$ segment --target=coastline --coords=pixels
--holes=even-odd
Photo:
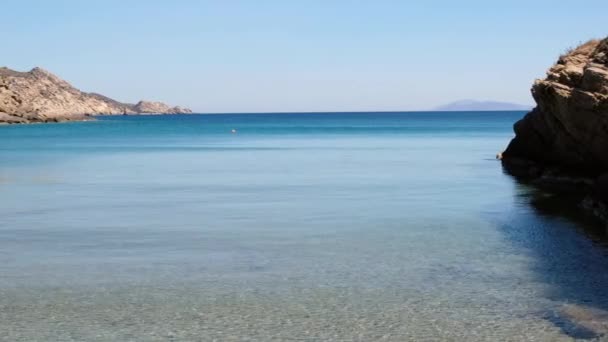
[[[0,116],[0,125],[4,126],[19,125],[37,124],[60,123],[76,122],[97,121],[99,117],[120,116],[165,116],[176,115],[195,114],[193,113],[136,113],[132,114],[97,114],[93,115],[87,114],[45,118],[39,118],[27,119],[23,118],[20,120],[8,121],[2,121],[2,118]]]
[[[547,72],[547,77],[535,81],[532,87],[532,93],[537,106],[523,118],[515,123],[513,127],[515,135],[504,152],[498,155],[506,172],[522,182],[565,198],[578,208],[594,217],[608,228],[608,157],[605,152],[608,146],[608,38],[600,40],[591,40],[563,54]]]
[[[69,83],[48,71],[38,67],[26,72],[20,72],[4,67],[0,67],[0,122],[12,124],[43,122],[85,121],[89,116],[103,115],[172,114],[188,114],[193,113],[190,109],[178,106],[173,107],[161,102],[148,101],[142,100],[136,103],[124,103],[97,93],[84,92],[74,87]]]
[[[5,121],[0,120],[0,125],[6,126],[13,125],[36,124],[56,123],[77,122],[92,121],[96,121],[96,117],[89,115],[74,115],[76,116],[62,117],[40,118],[28,119],[22,118],[21,120]]]

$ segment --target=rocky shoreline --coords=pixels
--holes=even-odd
[[[76,121],[89,120],[96,115],[126,115],[149,114],[186,114],[193,113],[189,108],[173,107],[160,102],[141,101],[135,104],[123,103],[99,94],[82,92],[53,74],[40,68],[35,68],[27,72],[19,72],[3,67],[0,71],[0,124],[16,124],[46,122]]]
[[[537,80],[531,89],[537,106],[521,120],[514,124],[515,137],[499,157],[506,172],[521,181],[550,192],[571,197],[577,206],[595,217],[608,226],[608,38],[601,40],[592,40],[562,55],[554,66],[550,68],[545,79]]]

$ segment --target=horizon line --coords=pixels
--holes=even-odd
[[[505,109],[491,110],[385,110],[372,110],[368,111],[364,110],[350,111],[260,111],[242,112],[238,111],[224,112],[197,112],[177,114],[169,114],[172,115],[190,115],[194,114],[207,115],[241,114],[337,114],[360,113],[461,113],[476,112],[480,113],[507,112],[530,112],[535,107],[530,107],[530,109],[504,110]],[[129,115],[127,116],[146,115],[148,114],[136,114],[134,115]],[[156,115],[158,114],[149,113],[149,115]]]

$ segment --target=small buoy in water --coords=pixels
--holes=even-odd
[[[503,156],[502,153],[503,152],[499,153],[496,155],[496,159],[498,160],[502,160]]]
[[[233,134],[237,133],[237,130],[236,129],[232,129],[231,132]]]

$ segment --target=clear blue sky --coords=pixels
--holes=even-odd
[[[157,1],[115,0],[97,1],[35,1],[19,0],[2,3],[0,64],[20,71],[40,66],[57,74],[82,90],[99,92],[122,101],[133,102],[143,98],[188,106],[199,112],[397,110],[427,109],[450,101],[469,98],[532,103],[529,89],[534,79],[543,76],[545,71],[565,49],[587,39],[607,35],[608,1],[546,1],[542,0],[461,1],[318,1],[314,0],[250,1]]]

